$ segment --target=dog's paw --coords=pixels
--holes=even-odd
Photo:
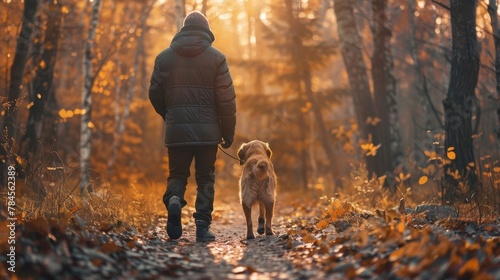
[[[253,234],[249,235],[247,234],[246,238],[247,240],[254,239],[255,239],[255,236]]]
[[[274,232],[271,230],[266,230],[266,235],[274,235]]]
[[[257,233],[261,235],[264,234],[265,230],[263,227],[261,228],[257,228]]]

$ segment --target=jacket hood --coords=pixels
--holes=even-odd
[[[175,35],[172,41],[171,46],[174,51],[180,55],[184,56],[189,57],[195,56],[201,53],[210,46],[215,39],[213,33],[209,30],[200,26],[194,25],[188,25],[181,28],[179,32]]]

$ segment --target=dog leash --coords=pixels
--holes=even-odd
[[[219,150],[220,150],[225,154],[231,158],[236,160],[240,162],[240,164],[243,164],[245,161],[231,155],[225,151],[224,151],[220,145],[218,145]]]

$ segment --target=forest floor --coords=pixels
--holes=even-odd
[[[165,231],[166,216],[160,216],[157,223],[141,230],[124,224],[102,224],[95,228],[89,228],[76,218],[72,226],[65,228],[41,218],[22,223],[18,227],[16,233],[16,274],[9,272],[5,248],[2,243],[0,271],[0,279],[244,279],[406,279],[410,278],[431,279],[500,279],[500,224],[498,219],[479,224],[475,222],[456,219],[430,219],[426,213],[402,215],[391,210],[374,213],[356,210],[348,203],[327,199],[312,201],[307,198],[284,193],[278,196],[273,227],[275,236],[257,236],[254,240],[245,240],[245,220],[236,193],[219,194],[213,217],[212,230],[217,236],[216,242],[200,243],[195,241],[195,227],[192,216],[193,207],[183,207],[183,236],[178,240],[169,239]],[[194,201],[194,197],[187,197],[188,201]]]

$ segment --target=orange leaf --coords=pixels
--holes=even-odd
[[[428,177],[427,176],[423,176],[419,179],[418,183],[421,185],[425,184],[428,180]]]
[[[480,268],[480,264],[477,258],[473,258],[471,259],[470,259],[463,265],[459,271],[459,276],[463,277],[464,276],[467,274],[474,274],[478,272]]]
[[[319,230],[321,230],[327,227],[328,227],[329,224],[328,221],[324,220],[322,220],[318,222],[316,226]]]
[[[398,260],[403,256],[406,250],[405,246],[400,248],[391,253],[389,257],[389,261],[394,262]]]
[[[107,254],[118,252],[116,251],[121,251],[121,247],[117,245],[113,242],[109,242],[111,243],[107,243],[101,246],[100,251]]]
[[[453,151],[448,151],[447,153],[447,157],[451,160],[455,160],[456,158],[456,153]]]
[[[308,243],[312,243],[316,241],[317,239],[309,233],[302,238],[303,242]]]

